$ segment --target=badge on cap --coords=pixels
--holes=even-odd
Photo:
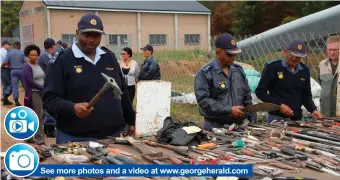
[[[231,43],[232,45],[236,45],[236,41],[233,39],[232,38]]]
[[[283,72],[278,72],[278,77],[279,79],[283,79],[284,75],[283,77]]]
[[[224,89],[226,87],[225,82],[221,82],[219,83],[221,88]]]
[[[80,65],[76,66],[74,66],[76,72],[78,73],[82,73],[82,66]]]
[[[97,24],[97,21],[95,19],[91,19],[90,22],[90,24],[95,25]]]
[[[300,44],[297,46],[298,50],[302,50],[302,45]]]

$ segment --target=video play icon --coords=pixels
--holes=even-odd
[[[32,109],[22,106],[14,108],[8,112],[5,118],[5,129],[8,134],[13,138],[19,140],[24,140],[28,139],[34,135],[37,131],[38,130],[39,122],[38,118],[36,114]]]

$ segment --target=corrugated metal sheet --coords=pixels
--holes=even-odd
[[[205,7],[199,3],[195,1],[52,1],[46,0],[42,2],[47,6],[65,7],[76,8],[85,8],[108,9],[124,10],[157,11],[166,11],[187,12],[199,12],[210,13],[210,10]]]

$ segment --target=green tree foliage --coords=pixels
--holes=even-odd
[[[216,4],[216,8],[213,10],[211,20],[211,33],[215,35],[222,33],[227,32],[231,33],[232,24],[234,20],[234,18],[232,14],[232,9],[234,9],[236,5],[237,2],[217,2]]]
[[[12,32],[16,26],[17,27],[19,24],[19,13],[22,2],[20,1],[1,1],[1,30],[2,36],[12,36]]]
[[[248,4],[246,3],[248,2],[241,2],[238,6],[243,8],[236,8],[232,10],[232,14],[236,17],[235,18],[232,24],[234,26],[230,29],[233,33],[234,34],[251,34],[252,32],[251,28],[254,23],[255,23],[256,13],[256,5]]]
[[[295,20],[299,18],[297,17],[292,16],[288,16],[284,18],[281,22],[281,24],[286,24],[287,23]]]

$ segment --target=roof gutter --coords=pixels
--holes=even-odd
[[[153,13],[170,14],[188,14],[205,15],[209,15],[212,13],[208,12],[196,12],[178,11],[159,11],[141,10],[135,10],[117,9],[109,9],[91,8],[87,8],[69,7],[51,6],[45,6],[49,9],[55,9],[72,10],[80,10],[97,11],[104,11],[121,12],[130,12],[137,13],[135,12],[144,13]]]

